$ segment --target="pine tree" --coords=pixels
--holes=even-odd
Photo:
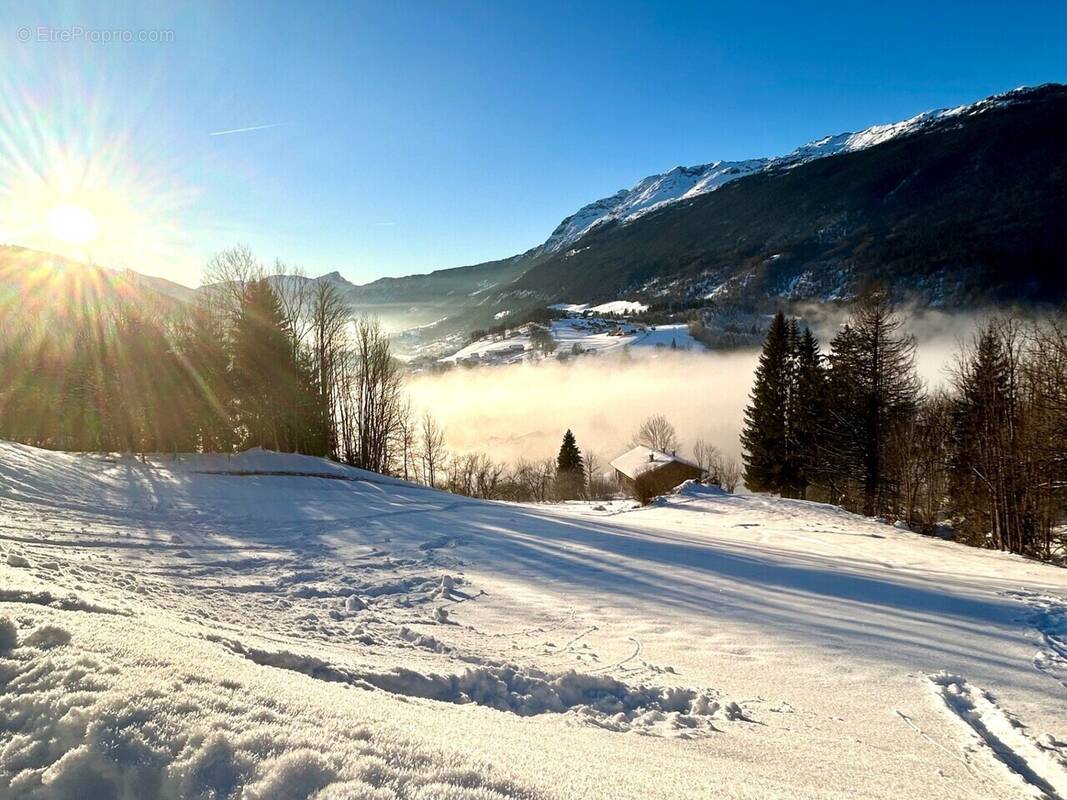
[[[847,499],[855,495],[862,462],[854,434],[855,422],[861,412],[859,396],[855,390],[859,371],[858,339],[852,325],[845,323],[832,340],[827,361],[826,386],[826,413],[821,436],[818,480],[825,488],[830,503],[847,505]]]
[[[569,428],[564,435],[557,459],[557,490],[564,499],[571,499],[579,496],[584,483],[584,462],[573,433]]]
[[[557,460],[557,473],[572,473],[581,472],[584,462],[580,451],[577,446],[575,436],[569,428],[564,434]]]
[[[266,447],[286,451],[292,447],[295,412],[300,405],[301,371],[291,343],[292,333],[282,311],[279,299],[267,279],[259,279],[248,282],[232,334],[232,375],[234,392],[238,406],[238,418],[246,432],[245,445]]]
[[[801,498],[805,497],[808,487],[814,482],[820,461],[820,433],[823,428],[825,419],[826,377],[818,342],[810,330],[806,328],[803,334],[798,337],[795,347],[788,422],[790,431],[790,457],[792,493]]]
[[[753,491],[781,492],[786,485],[786,471],[788,455],[788,410],[791,368],[791,355],[789,327],[780,311],[771,323],[756,372],[750,405],[746,409],[741,441],[744,449],[745,483]]]
[[[532,348],[540,352],[546,356],[552,353],[557,348],[557,343],[552,334],[550,329],[541,325],[535,324],[531,326],[530,339]]]
[[[1013,346],[1014,330],[995,320],[977,335],[973,350],[956,379],[958,396],[955,403],[951,478],[953,498],[960,508],[961,526],[978,544],[988,535],[993,547],[1019,553],[1026,552],[1031,545],[1023,465],[1026,461],[1020,444],[1022,423],[1018,354]]]
[[[182,354],[182,371],[190,386],[186,422],[194,439],[205,452],[223,452],[232,450],[235,440],[234,421],[231,414],[233,403],[224,321],[206,302],[193,308],[179,331],[179,348]]]
[[[822,447],[825,479],[833,501],[868,515],[896,513],[898,482],[894,474],[891,442],[894,432],[917,410],[921,386],[914,366],[915,339],[903,332],[903,322],[893,311],[887,293],[882,289],[874,289],[860,299],[850,321],[833,339],[828,380],[828,422]]]

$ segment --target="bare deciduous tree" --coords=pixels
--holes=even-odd
[[[215,312],[230,323],[238,317],[247,287],[251,282],[264,276],[265,270],[248,246],[239,244],[231,248],[218,252],[211,257],[204,269],[202,279],[202,293]]]
[[[341,414],[344,427],[342,438],[346,460],[362,468],[381,473],[387,470],[392,459],[391,447],[395,442],[395,434],[403,408],[401,401],[402,375],[400,364],[392,357],[389,342],[376,319],[362,318],[356,322],[351,349],[346,360],[347,374],[342,382],[343,391],[342,404],[346,406]]]
[[[940,512],[944,509],[948,493],[948,472],[950,432],[952,421],[952,403],[944,394],[926,398],[914,414],[900,420],[889,439],[889,455],[892,465],[892,473],[897,476],[899,503],[899,515],[914,530],[930,532],[938,522]]]
[[[546,502],[552,498],[556,468],[555,462],[551,459],[535,462],[521,459],[517,462],[511,477],[512,486],[511,499],[518,501]]]
[[[698,439],[694,442],[693,449],[693,458],[704,474],[705,479],[709,480],[714,483],[718,483],[719,479],[717,467],[720,459],[720,453],[717,447],[703,439]]]
[[[318,394],[318,413],[327,438],[324,451],[333,458],[340,458],[337,430],[339,426],[338,415],[340,410],[339,373],[344,362],[347,341],[346,334],[350,314],[347,305],[335,286],[326,282],[316,282],[311,293],[309,314],[310,324],[310,343],[312,362]]]
[[[742,474],[742,467],[739,461],[733,456],[723,456],[720,454],[716,467],[720,487],[726,491],[732,493],[735,491]]]
[[[507,469],[505,464],[495,462],[485,454],[479,454],[474,465],[474,484],[475,496],[484,499],[498,499],[502,481],[506,473]]]
[[[586,491],[589,500],[600,500],[610,498],[614,492],[614,484],[605,476],[599,456],[594,452],[590,450],[585,453]]]
[[[642,424],[631,441],[631,446],[644,446],[663,451],[670,452],[676,451],[680,446],[676,431],[672,423],[664,416],[660,414],[656,414],[647,418]]]
[[[457,454],[450,459],[447,469],[447,489],[453,493],[468,496],[475,496],[476,480],[475,476],[478,468],[478,454],[473,453]]]
[[[301,267],[290,267],[276,259],[272,274],[268,277],[278,297],[282,312],[292,333],[294,347],[298,348],[304,344],[313,326],[311,311],[316,287],[327,284],[325,282],[309,280]]]
[[[427,485],[435,488],[438,484],[439,473],[443,466],[447,457],[443,430],[428,411],[422,415],[421,424],[420,460],[422,471],[422,481]]]
[[[398,462],[397,473],[405,480],[413,480],[417,471],[417,463],[418,421],[413,412],[409,401],[405,401],[400,409],[395,430],[395,449]]]

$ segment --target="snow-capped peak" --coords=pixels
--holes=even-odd
[[[783,156],[736,161],[719,161],[690,167],[678,166],[665,173],[648,176],[632,187],[586,205],[561,222],[542,246],[542,252],[556,252],[574,243],[593,228],[607,222],[627,223],[665,206],[711,192],[736,179],[771,169],[787,169],[819,158],[866,149],[898,137],[916,132],[948,118],[967,116],[1012,103],[1034,90],[1021,88],[955,108],[928,111],[899,122],[872,126],[857,132],[845,132],[812,141]]]
[[[553,252],[578,239],[596,225],[609,221],[628,222],[665,205],[709,192],[734,179],[760,171],[766,167],[769,159],[753,159],[742,161],[718,161],[708,164],[689,167],[679,166],[665,173],[647,177],[628,190],[621,190],[612,196],[590,203],[562,221],[543,246],[546,251]]]

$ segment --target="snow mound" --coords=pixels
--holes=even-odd
[[[427,674],[403,668],[387,673],[370,673],[360,676],[366,683],[391,693],[457,704],[471,703],[520,716],[573,713],[581,719],[614,731],[653,732],[659,722],[672,729],[714,730],[710,723],[713,718],[732,720],[744,719],[744,714],[736,703],[716,699],[713,692],[703,692],[690,688],[631,686],[607,675],[579,673],[573,670],[556,674],[510,666],[479,666],[454,675]]]
[[[672,494],[681,498],[712,499],[728,499],[736,497],[720,487],[708,484],[704,484],[692,479],[685,481],[673,490]]]
[[[0,602],[13,603],[21,603],[46,606],[61,610],[76,611],[114,615],[130,615],[128,611],[110,608],[82,599],[73,593],[59,595],[49,591],[41,591],[6,589],[0,589]]]
[[[304,749],[287,753],[271,761],[264,768],[265,775],[261,780],[247,787],[243,797],[249,800],[303,800],[313,795],[333,781],[338,774],[318,752]]]
[[[59,626],[48,624],[35,629],[26,639],[24,645],[41,649],[49,649],[69,644],[72,638],[71,632]]]
[[[78,652],[73,648],[46,652],[23,646],[0,658],[0,719],[4,720],[0,751],[0,797],[27,800],[143,800],[147,798],[313,800],[362,800],[452,798],[459,800],[540,800],[541,795],[507,778],[491,766],[413,744],[380,727],[352,726],[352,718],[341,712],[307,715],[305,704],[235,681],[216,682],[202,674],[194,662],[162,674],[154,664],[111,664],[110,659]]]
[[[631,686],[608,675],[573,672],[552,673],[509,665],[484,665],[471,667],[458,674],[427,673],[401,667],[385,672],[358,671],[329,663],[318,657],[262,650],[230,640],[215,639],[257,664],[300,672],[315,679],[345,683],[365,689],[379,689],[392,694],[460,705],[473,704],[525,717],[547,714],[574,713],[578,719],[613,731],[657,733],[663,728],[691,733],[715,731],[712,719],[748,720],[738,703],[718,699],[715,692],[676,687]],[[409,630],[407,638],[432,650],[431,644],[440,645],[433,637],[412,636]]]

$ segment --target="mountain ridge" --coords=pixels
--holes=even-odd
[[[921,115],[898,126],[903,131],[864,147],[759,172],[705,194],[655,210],[625,224],[614,221],[593,227],[573,250],[547,259],[517,280],[511,289],[522,296],[536,295],[550,303],[563,296],[594,302],[621,295],[695,300],[844,299],[867,281],[880,280],[903,292],[946,306],[965,305],[985,299],[1059,302],[1067,296],[1067,285],[1058,266],[1067,243],[1062,221],[1067,215],[1067,155],[1060,144],[1067,133],[1067,87],[1055,84],[1001,94],[969,106]]]
[[[1020,87],[961,106],[924,111],[907,119],[825,136],[807,142],[785,155],[736,161],[715,161],[693,166],[677,166],[665,172],[647,176],[628,188],[593,201],[562,220],[543,243],[510,257],[467,266],[452,267],[410,276],[383,278],[357,286],[352,299],[370,308],[416,302],[435,302],[435,313],[456,307],[455,300],[485,292],[487,283],[504,292],[514,282],[513,292],[529,292],[530,287],[524,288],[522,278],[544,262],[578,255],[580,241],[603,226],[631,224],[648,215],[664,212],[712,193],[743,178],[793,169],[818,160],[865,150],[954,121],[962,122],[988,111],[1008,107],[1050,91],[1063,91],[1062,84],[1047,83],[1032,87]],[[500,296],[494,298],[482,296],[459,306],[497,306]],[[607,294],[564,298],[573,302],[607,298]]]
[[[630,189],[624,189],[586,205],[561,222],[541,247],[554,251],[575,242],[597,225],[609,221],[629,222],[668,204],[682,201],[716,190],[728,182],[769,169],[789,168],[815,159],[868,148],[911,133],[947,118],[982,112],[1009,103],[1031,91],[1037,91],[1052,83],[1036,87],[1021,87],[961,106],[929,110],[898,122],[874,125],[864,129],[829,135],[808,142],[781,156],[763,157],[738,161],[715,161],[700,165],[687,166],[679,165],[665,172],[646,176]],[[597,215],[583,228],[574,224],[601,209],[608,213]],[[692,180],[690,186],[674,192],[670,189],[685,187],[685,180]]]

